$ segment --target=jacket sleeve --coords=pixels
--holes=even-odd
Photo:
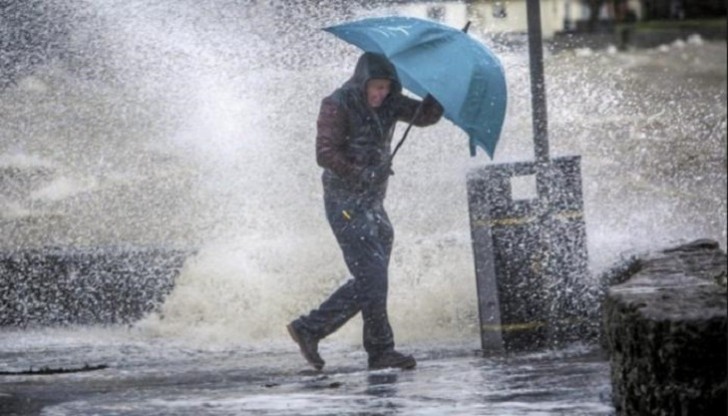
[[[437,123],[443,115],[444,109],[433,96],[427,95],[425,99],[421,101],[422,105],[422,108],[419,115],[414,121],[413,125],[420,127],[428,126]],[[401,95],[398,114],[398,120],[409,123],[420,105],[420,101],[409,98]]]
[[[320,110],[317,121],[316,156],[318,165],[332,171],[337,175],[343,178],[348,178],[356,175],[358,172],[357,166],[350,162],[346,156],[345,151],[347,128],[347,119],[346,114],[337,100],[331,97],[327,97],[322,101]]]

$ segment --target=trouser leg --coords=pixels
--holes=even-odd
[[[369,218],[368,229],[364,238],[360,238],[348,248],[354,252],[348,262],[350,269],[357,268],[357,273],[352,272],[358,285],[363,323],[363,343],[366,351],[372,356],[394,348],[393,334],[388,318],[387,309],[388,287],[388,267],[392,246],[393,234],[391,225],[383,209],[372,211],[373,218]]]
[[[360,311],[360,306],[357,300],[357,290],[354,279],[351,279],[333,293],[317,308],[309,312],[308,316],[301,316],[298,320],[298,324],[313,336],[320,339],[329,335],[337,330]]]
[[[316,309],[299,319],[299,324],[315,336],[322,338],[335,331],[358,312],[361,311],[364,324],[363,341],[366,350],[371,356],[394,348],[393,337],[387,314],[387,297],[388,275],[387,271],[393,242],[393,231],[386,213],[382,208],[356,211],[348,209],[349,219],[341,213],[348,207],[335,203],[327,203],[327,216],[343,253],[347,266],[354,277],[337,290]]]

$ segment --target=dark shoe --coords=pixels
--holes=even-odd
[[[304,331],[296,328],[293,322],[286,326],[291,337],[299,346],[301,352],[306,361],[310,364],[317,370],[321,370],[324,366],[325,363],[318,353],[318,339],[315,338],[309,335]]]
[[[375,357],[369,357],[369,369],[373,370],[389,368],[410,369],[414,368],[416,365],[416,361],[413,356],[400,353],[396,351],[387,351]]]

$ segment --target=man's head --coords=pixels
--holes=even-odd
[[[397,94],[401,92],[401,85],[395,68],[389,60],[383,55],[367,52],[360,56],[353,77],[346,83],[350,87],[357,88],[361,93],[367,105],[373,108],[377,108],[381,107],[388,96],[393,94]]]
[[[380,107],[391,91],[392,82],[390,79],[380,78],[372,78],[367,81],[366,86],[366,96],[369,107],[376,108]]]

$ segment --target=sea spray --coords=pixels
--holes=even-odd
[[[38,64],[0,92],[0,152],[3,174],[0,221],[5,247],[86,246],[121,243],[178,246],[195,251],[160,310],[137,325],[143,336],[199,339],[199,343],[248,343],[285,337],[284,324],[313,307],[350,276],[324,216],[320,175],[314,156],[316,116],[321,99],[349,78],[359,51],[318,30],[325,25],[370,13],[336,2],[316,8],[301,2],[233,2],[224,4],[186,1],[79,1],[47,3],[60,8],[58,24],[66,23],[64,52]],[[622,252],[660,246],[674,240],[711,236],[725,245],[725,178],[725,45],[693,41],[681,46],[641,52],[578,54],[568,51],[546,57],[546,78],[553,155],[582,154],[587,239],[593,275],[617,260]],[[465,184],[468,170],[491,162],[482,152],[470,159],[465,134],[446,120],[429,129],[415,129],[396,159],[386,205],[396,231],[390,276],[390,315],[398,340],[477,338],[477,307]],[[533,159],[527,52],[522,46],[494,45],[506,69],[510,99],[506,122],[494,163]],[[361,326],[354,322],[335,336],[358,344]],[[594,309],[596,298],[584,298],[584,307]],[[656,67],[663,72],[658,83],[651,78]]]

